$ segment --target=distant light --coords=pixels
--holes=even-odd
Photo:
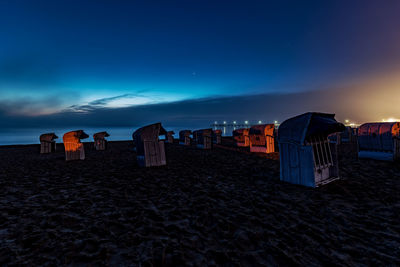
[[[226,121],[222,122],[225,124],[226,124]]]
[[[246,119],[245,124],[248,124],[248,121]]]
[[[219,122],[215,121],[215,125],[216,124]]]
[[[275,119],[274,124],[278,124],[278,121],[276,120]]]
[[[386,122],[396,122],[400,121],[400,119],[392,118],[387,118],[389,119],[384,119],[381,121]]]
[[[347,119],[346,118],[345,123],[349,123],[349,120]]]
[[[259,124],[263,123],[261,122],[263,121],[258,121]]]
[[[232,122],[235,124],[238,122],[234,121]]]

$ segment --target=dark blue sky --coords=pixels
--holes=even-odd
[[[223,117],[231,120],[226,108],[235,97],[282,95],[282,103],[292,96],[322,90],[332,96],[337,89],[343,95],[350,91],[359,96],[356,103],[330,98],[325,99],[337,102],[333,109],[343,117],[362,119],[378,119],[371,115],[388,116],[400,116],[394,109],[386,109],[386,100],[381,100],[370,114],[364,115],[373,95],[364,86],[371,78],[374,82],[389,73],[396,76],[400,58],[400,1],[237,1],[36,1],[2,0],[0,4],[0,119],[46,115],[69,116],[75,112],[95,113],[99,109],[135,108],[142,104],[149,108],[168,103],[176,114],[198,117],[202,110],[191,115],[187,102],[221,99],[220,108],[207,115],[210,121]],[[255,113],[245,112],[251,108],[240,106],[246,116],[256,119],[282,118],[285,111],[262,109]],[[307,107],[292,100],[288,105],[294,113],[317,108],[311,105]],[[387,95],[398,91],[396,87],[378,84],[373,90],[381,90]],[[173,120],[177,115],[164,119]]]

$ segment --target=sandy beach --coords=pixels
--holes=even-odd
[[[0,265],[73,265],[86,264],[124,266],[207,266],[255,266],[259,265],[280,266],[298,265],[314,266],[335,264],[341,266],[368,265],[383,266],[400,264],[400,163],[359,160],[344,146],[339,148],[341,180],[315,189],[284,183],[279,180],[279,157],[250,154],[243,151],[218,147],[208,151],[171,144],[166,144],[167,166],[155,168],[141,168],[137,165],[131,142],[110,142],[108,151],[94,151],[91,143],[85,143],[86,161],[65,162],[63,144],[58,144],[56,154],[39,155],[39,145],[0,147]],[[232,148],[227,138],[224,146]]]

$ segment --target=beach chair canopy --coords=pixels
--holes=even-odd
[[[82,130],[77,130],[75,131],[71,131],[64,134],[63,138],[63,142],[72,142],[79,143],[81,139],[84,139],[90,137]]]
[[[216,130],[214,130],[214,134],[217,135],[222,135],[222,130],[218,129]]]
[[[274,132],[275,126],[274,124],[263,124],[261,125],[257,125],[251,126],[251,128],[249,130],[249,135],[263,135],[274,136]]]
[[[199,130],[193,131],[193,134],[197,134],[197,136],[207,136],[211,137],[213,132],[212,129],[201,129]]]
[[[192,132],[191,130],[183,130],[179,132],[179,135],[182,136],[189,136],[193,133]]]
[[[94,134],[93,137],[95,139],[104,139],[105,137],[109,137],[110,135],[105,131],[103,132],[99,132]]]
[[[314,112],[309,112],[304,114],[294,117],[285,121],[279,126],[279,131],[278,140],[281,144],[281,142],[291,143],[295,143],[299,145],[304,145],[306,140],[309,140],[309,137],[318,136],[327,136],[332,133],[337,132],[341,132],[345,130],[345,126],[335,120],[335,114],[320,113]]]
[[[381,123],[366,123],[361,125],[358,130],[358,137],[359,147],[362,151],[364,149],[367,150],[372,150],[393,151],[393,138],[400,138],[400,122],[383,122]]]
[[[54,133],[46,133],[41,135],[40,136],[40,142],[50,142],[55,141],[53,140],[58,138],[58,136]]]
[[[135,131],[132,136],[133,140],[137,142],[142,141],[140,142],[149,141],[156,141],[158,140],[160,135],[164,135],[168,132],[162,127],[161,123],[157,123],[146,126],[145,126]]]
[[[232,134],[233,134],[233,136],[248,135],[249,135],[249,129],[247,128],[242,128],[234,130]]]

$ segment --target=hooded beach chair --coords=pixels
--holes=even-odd
[[[213,132],[212,129],[200,129],[202,130],[197,130],[193,132],[193,136],[196,136],[195,142],[197,147],[203,149],[211,149],[212,147],[212,136]]]
[[[249,129],[247,128],[239,128],[241,129],[237,129],[232,132],[233,138],[236,145],[236,146],[241,147],[247,147],[250,145],[249,134]]]
[[[380,160],[392,161],[396,160],[400,160],[400,122],[385,122],[381,123],[366,123],[361,125],[358,130],[358,158],[368,158]]]
[[[280,179],[283,181],[312,187],[316,187],[330,182],[339,179],[337,154],[336,151],[336,144],[331,144],[328,140],[328,135],[334,133],[343,131],[346,127],[334,119],[335,115],[322,113],[309,112],[292,118],[285,121],[280,125],[278,139],[280,155]]]
[[[45,134],[40,135],[40,144],[41,142],[40,149],[40,153],[42,154],[55,152],[56,150],[56,143],[55,139],[56,139],[59,137],[54,134],[56,133],[47,133]]]
[[[136,147],[137,159],[139,166],[149,167],[153,166],[157,166],[166,165],[165,145],[163,140],[159,140],[159,135],[166,135],[166,130],[162,127],[161,123],[156,123],[141,128],[137,130],[133,133],[133,139]]]
[[[174,142],[174,137],[173,135],[175,134],[174,131],[168,131],[166,135],[166,142],[169,143],[173,144]]]
[[[83,160],[85,159],[85,155],[84,146],[82,142],[81,144],[81,139],[84,139],[90,137],[82,130],[77,130],[75,131],[71,131],[65,134],[64,133],[63,139],[65,150],[65,156],[67,161],[72,160]]]
[[[275,129],[275,125],[273,124],[264,124],[260,125],[256,125],[252,126],[249,130],[250,148],[250,152],[268,153],[272,153],[275,152],[275,141],[274,137]]]
[[[218,129],[216,130],[214,130],[213,133],[212,138],[213,136],[213,143],[216,144],[221,144],[222,142],[222,130]]]
[[[96,133],[93,135],[94,141],[94,146],[96,150],[106,150],[107,146],[107,140],[104,138],[111,136],[106,132],[105,131],[103,132]]]
[[[190,146],[191,144],[191,140],[190,135],[192,134],[191,130],[183,130],[179,132],[179,144],[182,145]]]

